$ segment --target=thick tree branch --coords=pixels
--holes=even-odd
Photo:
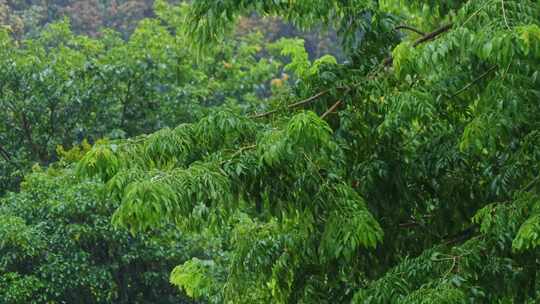
[[[443,26],[436,30],[432,32],[428,33],[421,37],[413,43],[413,47],[415,47],[423,43],[434,39],[438,36],[446,32],[452,28],[453,24],[449,22],[449,24]]]

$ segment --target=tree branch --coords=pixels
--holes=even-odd
[[[131,79],[127,81],[127,86],[123,102],[122,106],[122,110],[120,124],[120,129],[124,129],[124,126],[127,113],[127,109],[129,101],[131,85],[132,85],[132,81]]]
[[[396,27],[395,26],[394,30],[399,30],[403,29],[411,31],[423,36],[424,36],[427,34],[417,29],[407,25],[401,25]]]
[[[323,96],[330,92],[330,88],[326,90],[322,91],[310,97],[300,101],[294,103],[287,106],[288,110],[289,109],[301,106],[310,103]],[[264,113],[252,115],[251,118],[259,118],[268,116],[275,113],[279,111],[280,110],[276,109]]]
[[[320,116],[321,119],[323,119],[327,116],[333,112],[341,105],[342,101],[340,100],[339,100],[333,104],[327,111]]]
[[[252,144],[254,145],[250,145],[241,147],[232,154],[229,158],[230,159],[232,159],[238,156],[243,153],[243,152],[248,150],[255,149],[257,148],[257,144]],[[222,160],[220,163],[221,166],[229,160]]]
[[[257,148],[257,146],[256,144],[252,144],[254,145],[244,146],[242,147],[234,153],[232,154],[231,158],[233,158],[237,156],[243,152],[247,150],[249,150]]]
[[[423,43],[434,39],[438,36],[446,32],[452,28],[453,24],[449,23],[450,24],[445,25],[434,31],[426,34],[418,39],[413,43],[413,47],[415,47]]]
[[[485,77],[491,72],[497,68],[497,66],[495,65],[490,68],[482,74],[469,83],[465,86],[450,96],[450,98],[452,98],[460,94],[465,91],[473,85]]]
[[[429,33],[425,34],[414,42],[412,46],[416,47],[421,44],[432,40],[451,29],[453,25],[453,23],[449,23],[449,24],[443,26]],[[393,59],[392,56],[390,56],[384,60],[383,63],[384,66],[389,66],[393,63]],[[413,28],[407,27],[407,29],[412,30],[413,30]],[[400,28],[399,26],[395,29]],[[418,31],[416,30],[414,29],[414,31]],[[405,29],[404,25],[403,28]]]
[[[519,192],[526,192],[532,190],[534,186],[540,179],[540,174],[533,179],[526,185],[521,189],[520,188]]]
[[[0,156],[7,162],[11,164],[18,169],[22,169],[20,165],[13,160],[11,155],[1,144],[0,146]]]
[[[452,236],[448,236],[443,240],[443,244],[446,245],[453,245],[467,240],[471,238],[475,235],[476,227],[477,229],[476,225],[473,225],[468,228]]]
[[[420,223],[416,222],[403,222],[405,223],[400,223],[397,225],[401,228],[408,228],[413,227],[420,226]]]
[[[31,150],[35,157],[41,158],[40,157],[40,152],[38,147],[36,143],[34,142],[32,132],[32,127],[28,120],[25,113],[23,113],[25,112],[21,113],[21,117],[22,129],[27,140]]]
[[[11,156],[9,152],[2,147],[2,145],[0,145],[0,154],[6,161],[10,162],[11,160]]]

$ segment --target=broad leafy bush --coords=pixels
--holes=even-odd
[[[104,184],[95,180],[77,181],[70,169],[50,169],[46,171],[37,170],[26,177],[20,193],[9,193],[0,202],[0,297],[2,303],[173,303],[182,303],[185,299],[182,294],[174,290],[168,282],[168,274],[176,264],[184,260],[189,249],[184,247],[185,242],[177,232],[167,233],[167,238],[146,235],[132,236],[124,230],[117,229],[110,225],[110,217],[115,208],[115,202],[102,198]]]

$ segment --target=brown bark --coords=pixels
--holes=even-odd
[[[341,105],[342,101],[340,100],[339,100],[331,106],[326,112],[321,115],[322,120],[323,119],[327,116],[332,113]]]

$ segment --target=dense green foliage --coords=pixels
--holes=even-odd
[[[186,252],[190,258],[173,269],[169,280],[196,301],[216,303],[539,303],[540,188],[540,107],[540,4],[533,0],[423,1],[319,0],[277,1],[197,0],[190,5],[158,10],[158,15],[174,29],[174,35],[166,30],[148,47],[156,33],[137,40],[137,32],[126,45],[142,45],[138,50],[161,54],[168,37],[184,39],[179,49],[192,45],[190,55],[204,56],[201,69],[187,73],[182,87],[193,78],[206,80],[220,58],[214,47],[220,43],[230,43],[229,34],[239,17],[254,12],[265,15],[279,15],[301,27],[324,24],[338,28],[343,48],[352,60],[342,65],[330,55],[311,60],[300,39],[285,39],[264,48],[249,47],[248,57],[233,46],[228,58],[236,58],[245,65],[215,79],[216,91],[199,95],[159,95],[159,107],[172,105],[166,112],[153,113],[144,99],[130,98],[129,116],[99,116],[112,125],[91,134],[94,139],[115,128],[135,137],[111,136],[112,140],[97,142],[61,174],[78,190],[93,182],[113,212],[112,225],[151,240],[167,240],[171,249],[196,238],[196,253]],[[32,257],[40,241],[30,233],[9,233],[27,230],[28,223],[8,214],[1,222],[13,243],[22,244],[15,252]],[[118,115],[100,96],[77,80],[77,85],[107,114]],[[136,75],[152,75],[152,68],[144,64],[137,73],[108,77],[104,84],[133,80]],[[152,93],[152,77],[134,86],[143,89],[133,96]],[[128,51],[108,60],[112,66],[139,54]],[[280,78],[281,66],[265,56],[287,57],[283,69],[287,74]],[[261,95],[253,93],[253,85],[262,83],[273,86]],[[161,87],[177,82],[175,77],[156,76]],[[16,54],[32,49],[16,47],[5,38]],[[203,81],[194,88],[212,87],[213,82]],[[12,86],[9,94],[24,94],[23,90]],[[170,57],[153,57],[157,66]],[[223,68],[230,69],[230,59],[226,59]],[[105,44],[104,51],[109,39],[92,42]],[[1,58],[16,58],[11,52]],[[4,127],[2,135],[15,128]],[[289,74],[295,81],[287,86]],[[67,126],[62,136],[74,129]],[[122,109],[122,98],[115,109]],[[173,103],[185,99],[183,106]]]
[[[135,237],[110,225],[110,217],[116,205],[113,201],[102,199],[99,194],[103,191],[103,183],[95,180],[75,181],[71,169],[50,169],[46,172],[37,171],[27,176],[20,193],[8,195],[0,201],[0,303],[188,303],[187,299],[171,287],[167,279],[170,268],[186,259],[189,249],[179,233],[172,231],[161,237],[139,235]]]
[[[41,29],[51,23],[66,18],[70,20],[72,30],[77,34],[84,34],[93,37],[103,37],[103,30],[112,29],[118,32],[121,37],[127,38],[134,32],[139,22],[145,18],[152,18],[156,16],[153,6],[160,6],[163,1],[173,4],[191,1],[176,0],[42,0],[0,0],[0,26],[9,30],[17,38],[40,36]],[[341,54],[339,47],[335,42],[336,36],[333,30],[327,31],[317,27],[303,31],[278,17],[264,18],[257,14],[242,17],[236,29],[238,34],[242,35],[247,32],[259,31],[263,33],[265,42],[274,42],[282,37],[301,37],[305,39],[307,49],[312,56],[319,56],[326,53]]]
[[[271,90],[270,79],[281,78],[280,61],[269,55],[263,59],[257,54],[265,50],[261,35],[255,34],[243,36],[224,44],[211,56],[200,56],[189,49],[189,39],[181,32],[185,7],[173,9],[163,2],[157,8],[158,18],[143,21],[128,41],[121,40],[115,32],[108,32],[99,40],[73,34],[67,21],[51,25],[35,39],[13,40],[6,31],[0,31],[0,84],[2,92],[0,96],[0,186],[9,188],[17,184],[17,175],[33,161],[46,164],[58,158],[55,152],[58,145],[69,147],[86,139],[93,141],[101,137],[117,138],[128,137],[199,119],[208,106],[223,104],[232,99],[248,104],[259,104],[269,96]]]

